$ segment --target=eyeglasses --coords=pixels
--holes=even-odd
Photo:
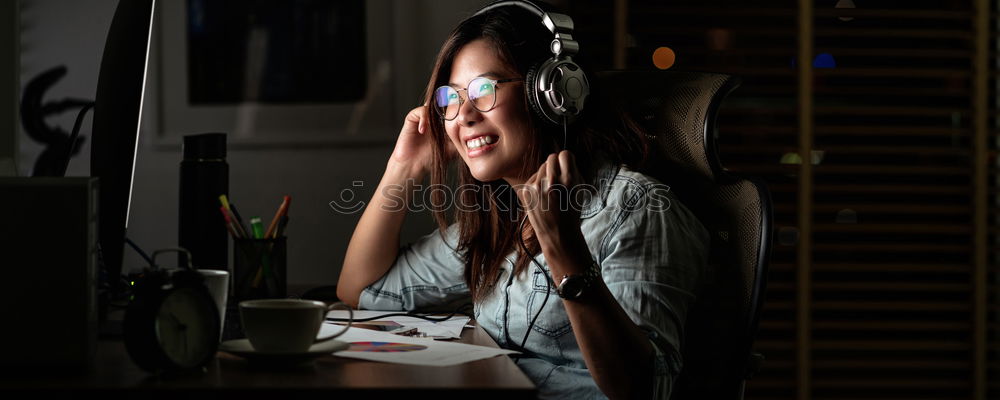
[[[467,92],[467,97],[471,102],[474,108],[481,112],[487,112],[493,109],[496,104],[496,91],[501,83],[513,82],[523,80],[518,78],[496,80],[483,77],[478,77],[471,80],[466,89],[459,89],[449,86],[441,86],[436,89],[433,97],[432,106],[438,114],[445,120],[450,121],[455,119],[458,115],[463,101],[458,91],[463,90]]]

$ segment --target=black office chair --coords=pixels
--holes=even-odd
[[[683,369],[674,386],[672,399],[742,399],[744,390],[744,381],[759,369],[764,357],[752,349],[763,302],[772,231],[772,208],[768,190],[761,182],[731,174],[720,165],[716,148],[716,117],[722,100],[739,85],[739,79],[728,75],[709,73],[666,71],[611,71],[598,74],[597,82],[603,93],[588,106],[619,108],[648,133],[655,144],[647,172],[669,185],[678,198],[702,221],[712,235],[710,267],[705,286],[688,314],[682,345]]]

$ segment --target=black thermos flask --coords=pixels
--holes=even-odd
[[[223,194],[228,195],[228,165],[226,161],[226,135],[222,133],[206,133],[183,136],[183,159],[180,166],[179,209],[178,244],[190,252],[193,266],[200,269],[228,269],[228,245],[227,232],[219,198]],[[180,254],[178,267],[186,265],[186,255]]]

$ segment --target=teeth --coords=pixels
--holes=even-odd
[[[467,146],[470,150],[478,148],[486,145],[491,144],[496,142],[496,138],[492,136],[483,136],[478,138],[467,141]]]

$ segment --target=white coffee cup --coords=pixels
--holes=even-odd
[[[317,336],[328,312],[336,308],[343,308],[349,311],[350,319],[353,319],[353,311],[345,303],[339,302],[328,305],[320,301],[296,299],[259,299],[239,302],[239,307],[244,331],[255,351],[263,353],[283,353],[294,354],[307,352],[313,344],[330,340],[340,336],[350,327],[351,321],[341,330],[331,336],[319,338]]]
[[[198,271],[204,279],[204,283],[216,304],[219,313],[220,321],[219,340],[221,342],[225,320],[225,315],[229,285],[229,272],[224,270],[204,269],[199,269]]]

